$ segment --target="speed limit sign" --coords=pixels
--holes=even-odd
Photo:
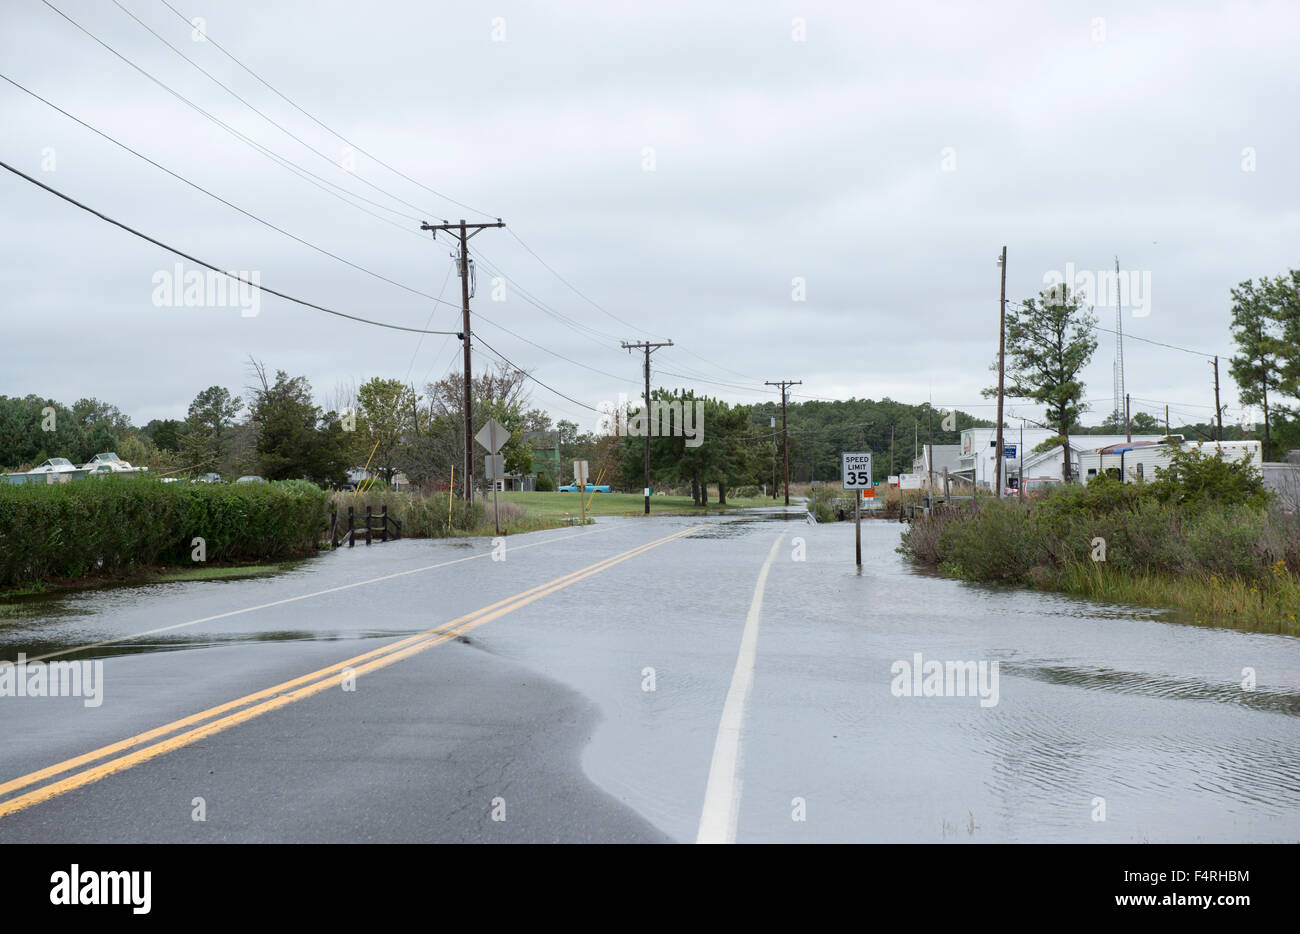
[[[857,490],[872,487],[872,456],[871,452],[861,453],[855,453],[843,452],[841,476],[842,480],[842,489],[849,490]]]

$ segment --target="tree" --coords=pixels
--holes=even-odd
[[[397,379],[381,379],[376,377],[363,384],[358,392],[358,411],[352,458],[359,464],[369,464],[372,471],[381,474],[386,482],[390,483],[397,472],[400,449],[407,441],[413,427],[417,401],[413,390]]]
[[[423,482],[427,479],[450,479],[454,469],[456,478],[462,478],[464,459],[464,383],[462,375],[453,373],[441,381],[426,385],[427,413],[402,454],[403,470],[413,482]],[[506,472],[525,473],[531,470],[532,452],[524,437],[528,424],[538,424],[538,410],[526,411],[527,398],[524,392],[525,373],[500,364],[496,369],[485,371],[473,379],[472,391],[473,431],[479,431],[489,418],[495,418],[511,435],[501,451],[505,456]],[[477,475],[482,477],[482,448],[474,453]]]
[[[123,435],[130,426],[130,420],[117,407],[93,398],[83,398],[74,403],[71,409],[75,425],[79,431],[80,441],[77,457],[73,459],[79,463],[88,461],[97,453],[114,451],[118,437]]]
[[[242,399],[223,387],[214,385],[200,392],[190,404],[186,418],[187,432],[181,443],[181,448],[187,462],[196,472],[219,471],[224,467],[230,449],[235,419],[244,404]]]
[[[143,427],[143,433],[150,438],[158,450],[173,453],[179,453],[181,449],[181,443],[188,430],[188,424],[183,421],[172,419],[161,420],[153,419]]]
[[[271,480],[305,478],[317,483],[339,485],[346,480],[347,468],[343,428],[340,417],[334,412],[323,415],[313,401],[310,384],[304,376],[289,377],[284,371],[277,371],[274,383],[269,382],[261,363],[253,363],[261,385],[255,388],[250,406],[250,420],[257,431],[255,450],[259,474]]]
[[[1078,377],[1097,349],[1094,331],[1097,320],[1089,308],[1085,311],[1082,295],[1070,294],[1068,285],[1058,284],[1042,291],[1037,299],[1023,299],[1020,308],[1008,307],[1006,321],[1006,395],[1030,399],[1045,406],[1047,421],[1058,433],[1039,447],[1046,448],[1061,445],[1064,451],[1064,480],[1072,480],[1069,452],[1070,428],[1088,408],[1082,401],[1084,386]],[[985,396],[996,395],[996,387],[983,390]],[[997,372],[996,358],[991,369]]]
[[[65,457],[79,464],[84,462],[81,456],[82,432],[71,410],[52,400],[29,395],[23,398],[0,397],[0,466],[14,469],[33,466],[51,457]]]
[[[1280,277],[1273,282],[1262,278],[1259,288],[1249,279],[1230,291],[1233,299],[1231,329],[1239,352],[1230,361],[1229,372],[1239,388],[1239,396],[1242,404],[1261,405],[1264,418],[1264,460],[1271,458],[1271,431],[1270,390],[1276,391],[1282,381],[1282,355],[1284,348],[1276,333],[1285,315],[1286,282]]]

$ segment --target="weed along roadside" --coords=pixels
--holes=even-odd
[[[1264,490],[1257,471],[1193,451],[1182,454],[1153,482],[1125,484],[1101,474],[1086,485],[1068,485],[1026,502],[985,498],[969,505],[918,516],[902,535],[900,553],[951,578],[1061,591],[1104,601],[1173,609],[1187,621],[1300,636],[1300,517],[1278,507]]]

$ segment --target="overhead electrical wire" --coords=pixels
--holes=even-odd
[[[322,183],[374,206],[413,221],[421,219],[374,201],[325,179],[293,161],[271,150],[217,118],[133,62],[47,0],[41,0],[44,4],[108,51],[194,110],[285,168],[306,175],[313,184]],[[358,146],[295,103],[205,33],[204,38],[254,78],[329,133],[411,183],[449,202],[481,214],[487,213],[464,204],[419,182]],[[255,106],[184,53],[119,2],[114,0],[119,9],[171,50],[264,120],[330,164],[347,172],[331,159]],[[572,319],[533,297],[518,283],[476,251],[485,262],[512,285],[526,301],[581,333],[589,332],[612,342],[619,341],[617,337]],[[632,328],[630,323],[609,311],[576,287],[549,264],[511,229],[511,234],[530,255],[574,293],[612,319]],[[357,180],[392,199],[415,210],[424,209],[350,171]],[[414,233],[351,202],[335,192],[321,189],[367,214],[410,233]],[[683,347],[683,351],[719,369],[728,369]],[[178,10],[165,0],[159,0],[188,25],[193,25]]]
[[[222,45],[205,30],[204,34],[205,42],[211,45],[255,79],[299,112],[326,131],[358,152],[412,184],[450,203],[467,210],[490,218],[497,216],[463,203],[409,176],[363,148],[323,122],[268,82]],[[192,28],[193,23],[166,0],[159,1],[187,25]]]
[[[191,65],[241,103],[274,127],[337,169],[346,173],[372,189],[416,211],[425,211],[422,207],[414,204],[371,182],[359,174],[344,167],[266,114],[200,65],[134,14],[118,0],[112,0],[114,5],[180,57]],[[409,219],[420,219],[412,217],[408,215]]]
[[[0,78],[78,124],[183,183],[247,217],[309,248],[359,271],[411,293],[451,307],[460,307],[423,291],[404,284],[351,261],[300,237],[233,203],[185,177],[84,121],[4,74],[0,72]]]
[[[235,137],[278,165],[363,213],[389,224],[413,236],[421,236],[415,228],[398,224],[355,203],[348,199],[355,198],[401,217],[418,222],[421,218],[396,210],[336,184],[270,149],[216,117],[135,63],[102,40],[47,0],[40,1],[106,50],[180,101],[229,134]]]
[[[494,348],[480,336],[475,333],[474,338],[490,352],[504,363],[522,374],[528,379],[536,383],[555,395],[592,412],[602,414],[599,409],[582,402],[557,390],[540,380],[524,369],[515,364]]]
[[[88,213],[141,239],[214,272],[299,305],[339,317],[374,326],[413,333],[432,334],[458,334],[461,332],[425,330],[392,324],[345,313],[303,300],[252,281],[178,249],[125,224],[38,180],[1,160],[0,167],[5,169]]]

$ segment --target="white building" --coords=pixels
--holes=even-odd
[[[1036,454],[1035,447],[1057,434],[1054,430],[1034,427],[1003,428],[1004,465],[1003,476],[1004,489],[1010,486],[1007,479],[1023,476],[1028,480],[1063,480],[1065,461],[1061,445]],[[968,428],[961,433],[960,474],[982,489],[994,490],[996,463],[996,428]],[[1081,434],[1070,437],[1071,477],[1076,480],[1085,479],[1079,468],[1081,454],[1125,442],[1125,435],[1101,435]],[[1133,435],[1132,442],[1155,442],[1163,439],[1164,435]]]

